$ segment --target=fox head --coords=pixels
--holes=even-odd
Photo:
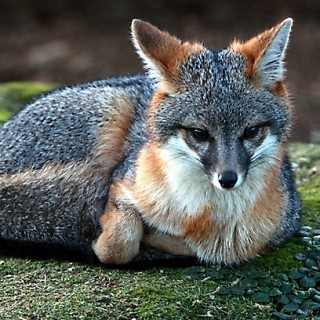
[[[213,51],[196,42],[183,42],[165,32],[159,30],[150,24],[136,19],[132,24],[132,35],[134,44],[156,85],[156,91],[150,103],[147,122],[151,140],[156,141],[166,152],[168,161],[178,159],[187,169],[196,168],[203,171],[213,186],[223,190],[231,190],[241,186],[253,171],[279,165],[284,155],[285,144],[289,137],[291,126],[291,107],[288,94],[284,83],[284,59],[293,20],[289,18],[274,27],[243,43],[236,40],[227,48],[219,51]],[[266,171],[262,171],[262,178]]]

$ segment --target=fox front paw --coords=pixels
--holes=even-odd
[[[140,248],[140,244],[143,234],[143,228],[141,218],[133,211],[125,212],[117,209],[113,206],[109,204],[106,209],[100,220],[102,228],[102,232],[97,239],[98,240],[93,241],[92,246],[94,252],[100,261],[105,264],[116,265],[129,263],[134,257],[138,255]]]
[[[130,262],[139,253],[140,243],[140,239],[137,237],[131,241],[127,241],[121,237],[114,238],[114,237],[103,232],[97,240],[93,242],[92,247],[94,252],[98,258],[101,263],[111,265],[117,265],[126,264]]]

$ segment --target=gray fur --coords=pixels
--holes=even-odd
[[[86,245],[95,238],[99,227],[97,218],[102,211],[108,191],[106,181],[108,175],[96,166],[85,163],[74,163],[66,165],[51,165],[38,170],[30,170],[24,173],[20,173],[10,176],[4,175],[0,176],[0,238],[41,243],[59,244],[66,242],[71,246],[79,246]]]
[[[197,147],[204,163],[224,146],[226,155],[231,150],[238,150],[244,128],[266,121],[271,133],[281,143],[287,143],[291,129],[291,117],[286,101],[272,93],[266,88],[253,86],[244,73],[246,62],[242,56],[228,49],[216,52],[206,49],[192,56],[180,67],[179,92],[168,96],[156,111],[155,120],[147,129],[146,124],[146,113],[149,102],[157,85],[156,81],[144,75],[110,79],[58,90],[44,96],[30,104],[0,129],[0,213],[0,238],[43,243],[67,244],[71,247],[89,247],[100,231],[98,220],[103,211],[111,182],[124,177],[134,178],[135,163],[139,151],[149,139],[149,129],[155,138],[164,143],[183,127],[194,127],[201,123],[215,141],[209,151]],[[121,163],[111,172],[105,171],[103,167],[95,162],[96,145],[99,138],[98,133],[99,126],[108,120],[109,113],[112,108],[112,100],[115,94],[129,96],[135,108],[134,120],[128,134],[127,141],[129,146]],[[300,205],[299,198],[295,189],[289,162],[287,158],[281,169],[280,182],[290,201],[284,213],[283,218],[271,245],[279,245],[288,239],[298,228],[300,221]],[[249,153],[243,161],[243,166],[249,166],[248,162],[254,146],[249,145],[242,151]],[[218,144],[219,139],[225,143]]]
[[[97,131],[100,123],[108,119],[108,113],[112,105],[112,100],[115,95],[128,95],[138,110],[145,107],[154,89],[150,81],[143,75],[104,80],[57,90],[42,97],[27,106],[12,119],[5,123],[0,129],[0,173],[14,173],[30,168],[38,169],[49,163],[66,163],[85,159],[92,156],[97,137]]]

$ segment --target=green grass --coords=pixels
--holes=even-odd
[[[295,170],[296,177],[296,181],[298,186],[309,185],[313,182],[320,179],[320,160],[319,145],[311,144],[294,143],[290,145],[289,150],[292,157],[293,162],[299,165],[299,168]]]
[[[1,110],[0,108],[0,123],[3,123],[4,122],[12,116],[12,112],[11,112],[7,110]]]
[[[301,267],[304,263],[294,258],[296,254],[305,251],[296,238],[284,247],[273,251],[262,257],[235,269],[215,267],[197,267],[179,268],[161,267],[143,270],[113,269],[97,266],[90,266],[74,263],[50,260],[42,261],[4,257],[0,258],[0,319],[7,319],[207,319],[241,320],[246,319],[275,319],[273,312],[280,307],[274,300],[267,303],[258,303],[234,289],[244,280],[257,272],[267,273],[272,280],[269,285],[270,290],[276,285],[275,281]],[[299,144],[295,144],[290,148],[293,161],[299,164],[296,175],[304,206],[304,223],[316,228],[320,227],[320,146]],[[41,93],[54,87],[43,88],[37,84],[12,84],[0,86],[0,121],[5,120],[33,95]],[[233,294],[222,295],[218,292],[222,288],[233,288]]]
[[[2,123],[22,108],[22,106],[31,100],[35,97],[53,89],[57,87],[57,85],[51,84],[47,84],[35,82],[12,82],[8,83],[0,84],[0,123]]]
[[[187,269],[156,268],[147,271],[114,270],[98,267],[92,267],[76,264],[47,261],[42,262],[16,259],[6,259],[1,262],[0,307],[1,318],[20,319],[102,319],[208,319],[218,318],[233,319],[271,319],[271,306],[257,305],[250,300],[246,301],[241,297],[231,297],[227,299],[217,293],[218,283],[207,277],[205,273],[200,273],[197,278],[190,276]]]

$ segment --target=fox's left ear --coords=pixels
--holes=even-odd
[[[231,44],[231,48],[236,52],[240,53],[248,59],[249,63],[246,73],[252,80],[255,84],[269,88],[270,88],[278,82],[283,80],[285,71],[284,64],[284,60],[292,26],[293,21],[291,18],[287,18],[282,22],[274,27],[264,32],[244,43],[240,43],[236,40]]]
[[[169,91],[173,90],[179,78],[179,67],[190,55],[202,50],[203,46],[199,43],[195,43],[181,42],[180,40],[166,32],[165,33],[149,23],[134,18],[131,25],[132,37],[133,42],[138,53],[145,64],[151,76],[166,86]]]

